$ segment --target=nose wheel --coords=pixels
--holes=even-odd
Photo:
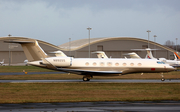
[[[163,73],[161,73],[162,78],[161,81],[165,81],[165,79],[163,75]]]
[[[86,77],[83,77],[83,81],[90,81],[90,79]]]
[[[161,81],[165,81],[164,77],[163,79],[162,77]]]

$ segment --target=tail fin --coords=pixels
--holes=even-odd
[[[180,59],[180,57],[175,51],[174,53],[175,59]]]
[[[47,55],[39,45],[37,41],[38,40],[33,40],[29,41],[25,40],[21,41],[23,40],[16,40],[18,41],[14,40],[16,41],[6,41],[4,42],[11,43],[17,43],[21,44],[21,45],[23,49],[25,54],[28,61],[28,62],[41,60],[41,58],[47,58],[48,56]]]
[[[53,52],[48,52],[51,53],[55,53],[56,57],[68,57],[61,51],[55,51]]]
[[[98,58],[103,58],[107,59],[108,58],[106,54],[104,53],[106,52],[101,51],[97,51],[95,52],[91,52],[97,54]]]
[[[154,58],[153,56],[150,48],[145,49],[147,50],[147,58],[151,59],[155,59]]]
[[[134,52],[131,53],[123,54],[125,55],[129,55],[131,58],[140,59],[142,58]]]

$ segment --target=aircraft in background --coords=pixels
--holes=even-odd
[[[4,66],[4,58],[0,63],[1,66]]]
[[[180,61],[177,60],[180,59],[180,58],[177,54],[177,53],[174,52],[175,59],[173,60],[168,60],[165,58],[159,58],[159,60],[165,63],[170,65],[171,66],[176,67],[180,67]],[[158,49],[153,49],[147,48],[145,49],[147,52],[146,58],[151,59],[156,59],[158,58],[154,58],[151,51],[153,50],[157,50]],[[132,49],[135,50],[145,50],[143,49]]]
[[[141,59],[141,57],[134,52],[125,54],[122,55],[127,55],[131,57],[132,58],[137,59]],[[125,56],[125,58],[126,58],[126,57]]]
[[[101,51],[95,51],[97,52],[92,52],[93,54],[97,54],[98,59],[99,58],[108,59],[107,54],[106,56],[105,52]]]
[[[175,60],[180,60],[180,56],[175,52],[174,51]]]
[[[151,73],[155,72],[160,73],[164,72],[173,71],[175,70],[175,68],[169,65],[157,60],[141,59],[134,59],[114,58],[108,58],[104,59],[100,58],[83,58],[63,57],[51,57],[46,54],[42,48],[41,48],[36,40],[32,41],[22,40],[16,40],[12,41],[6,41],[4,42],[13,43],[20,43],[28,60],[28,64],[49,69],[51,69],[65,72],[70,73],[78,74],[83,76],[83,81],[88,81],[94,77],[92,76],[116,76],[128,74],[133,73],[144,73],[146,72]],[[164,79],[165,78],[160,79],[163,81]]]
[[[54,53],[56,57],[67,57],[67,55],[66,55],[61,51],[53,51],[55,52],[51,52],[49,53]]]

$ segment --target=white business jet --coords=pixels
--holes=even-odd
[[[134,59],[141,59],[141,57],[134,52],[125,54],[122,55],[127,55]]]
[[[133,73],[140,73],[149,72],[147,73],[156,72],[160,73],[164,72],[173,71],[176,69],[174,67],[170,66],[169,65],[157,60],[142,59],[138,59],[110,58],[105,59],[95,58],[83,58],[63,57],[49,57],[39,45],[37,41],[35,40],[16,40],[12,41],[6,41],[4,42],[15,43],[20,43],[28,60],[28,64],[32,65],[49,69],[57,70],[69,73],[73,73],[84,76],[83,77],[83,81],[88,81],[94,77],[92,76],[116,76],[128,74]]]
[[[4,64],[4,58],[0,63],[1,66],[5,65]]]
[[[54,53],[56,57],[67,57],[67,55],[66,55],[61,51],[53,51],[55,52],[51,52],[49,53]]]
[[[174,52],[174,55],[175,59],[173,60],[168,60],[165,58],[160,58],[158,59],[166,64],[170,64],[168,65],[175,67],[180,67],[180,60],[179,62],[180,57],[178,56],[176,52]],[[148,48],[144,49],[131,49],[134,50],[140,50],[141,51],[146,50],[147,52],[147,54],[145,58],[150,59],[156,59],[158,58],[154,58],[151,51],[153,50],[157,50],[158,49],[153,49]]]
[[[99,58],[106,59],[108,58],[106,54],[104,53],[106,52],[100,51],[95,51],[97,52],[92,52],[93,54],[97,54],[98,59]]]
[[[180,61],[178,61],[179,56],[174,52],[174,55],[175,59],[173,60],[169,60],[165,58],[159,58],[159,60],[165,63],[170,65],[171,66],[176,67],[180,67]],[[153,57],[152,53],[150,48],[146,49],[147,51],[147,58],[150,59],[157,59]]]

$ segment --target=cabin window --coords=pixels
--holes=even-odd
[[[104,66],[104,63],[102,62],[101,61],[100,66]]]
[[[126,66],[128,64],[124,63],[123,62],[123,66]]]
[[[95,61],[93,64],[95,67],[97,65]]]
[[[112,63],[110,62],[107,63],[108,66],[112,66]]]
[[[134,66],[134,63],[129,64],[132,66]]]
[[[143,64],[139,63],[138,62],[138,66],[141,66]]]
[[[115,63],[115,66],[119,66],[119,63]]]
[[[87,66],[90,64],[87,62],[84,64]]]
[[[166,64],[163,62],[157,61],[158,64]]]

